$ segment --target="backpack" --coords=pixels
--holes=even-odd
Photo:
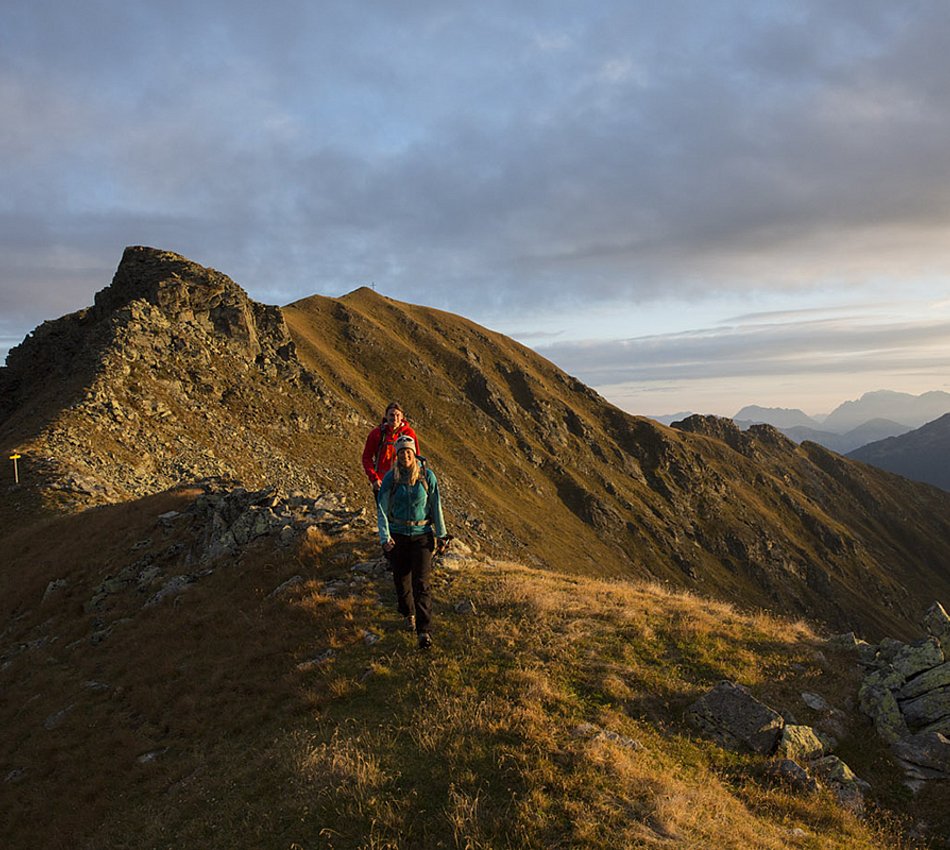
[[[380,433],[380,441],[377,447],[373,460],[373,468],[378,474],[379,465],[379,461],[384,449],[388,446],[393,446],[399,438],[390,433],[390,439],[387,440],[384,436],[388,420],[384,419],[379,425]],[[411,424],[408,419],[404,417],[400,430],[404,425],[411,427]]]

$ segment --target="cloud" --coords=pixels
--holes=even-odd
[[[752,323],[699,329],[685,332],[617,340],[558,343],[536,347],[537,351],[580,379],[596,387],[633,382],[658,383],[687,379],[871,372],[924,369],[932,373],[950,371],[950,319],[914,322],[866,323],[859,320],[817,319],[783,323]]]
[[[106,283],[125,244],[154,244],[222,269],[251,291],[285,303],[318,291],[337,294],[371,280],[388,295],[466,313],[482,321],[547,304],[569,307],[624,297],[634,302],[704,293],[860,286],[864,279],[942,273],[950,257],[949,147],[950,8],[931,2],[908,10],[886,2],[714,4],[604,4],[583,10],[497,3],[318,4],[278,0],[266,8],[247,2],[64,5],[50,0],[13,0],[0,37],[0,152],[7,166],[0,178],[0,215],[22,225],[0,236],[0,306],[29,301],[42,281],[46,305],[73,303]],[[64,256],[80,258],[72,274],[50,274]]]

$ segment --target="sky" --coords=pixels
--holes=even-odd
[[[151,245],[225,272],[259,302],[284,305],[312,294],[338,296],[366,284],[389,297],[458,313],[524,342],[631,413],[653,415],[690,411],[732,416],[746,403],[823,413],[867,391],[950,391],[950,5],[942,0],[741,0],[450,2],[430,0],[122,0],[1,0],[0,22],[0,358],[39,323],[85,307],[109,283],[126,245]]]

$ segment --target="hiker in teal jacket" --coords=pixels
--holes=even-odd
[[[416,442],[405,434],[396,441],[396,463],[383,479],[380,487],[377,511],[378,527],[381,545],[391,562],[399,612],[405,617],[406,627],[416,632],[420,648],[427,649],[432,645],[430,634],[431,620],[431,563],[433,553],[441,550],[447,537],[436,476],[416,455]]]

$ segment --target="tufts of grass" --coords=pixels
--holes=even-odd
[[[68,566],[77,589],[66,610],[33,611],[21,624],[54,618],[63,641],[18,657],[4,673],[4,775],[25,766],[22,781],[0,783],[0,810],[11,846],[123,848],[296,848],[332,850],[434,848],[737,848],[903,848],[893,800],[878,800],[882,813],[864,822],[840,808],[828,794],[804,796],[763,779],[764,759],[728,753],[691,735],[681,716],[696,695],[726,676],[744,683],[779,710],[787,710],[804,684],[841,704],[853,684],[806,624],[756,615],[657,586],[565,576],[509,564],[466,562],[458,572],[436,574],[435,650],[422,654],[401,626],[388,576],[330,594],[326,581],[348,576],[348,565],[366,557],[360,539],[313,540],[294,553],[254,548],[237,563],[223,564],[176,601],[144,610],[134,596],[117,594],[110,615],[120,631],[91,647],[81,609],[80,565]],[[294,574],[305,578],[276,597],[271,592]],[[55,728],[43,729],[43,720],[70,706]],[[477,615],[454,613],[462,600],[474,601]],[[877,783],[871,757],[858,773]],[[82,691],[86,681],[103,681],[109,689]]]

